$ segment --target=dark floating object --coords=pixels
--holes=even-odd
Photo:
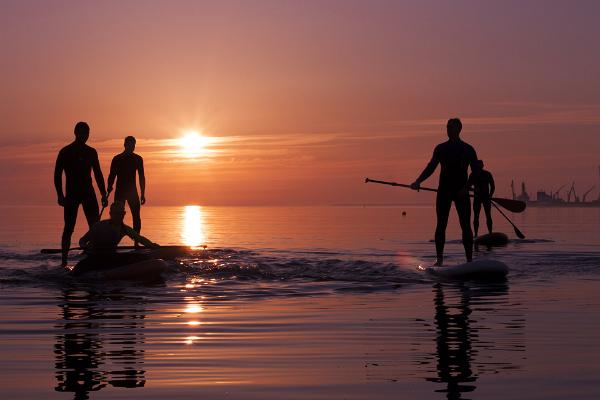
[[[493,232],[488,234],[482,235],[474,239],[475,246],[503,246],[508,244],[509,240],[508,236],[501,232]]]

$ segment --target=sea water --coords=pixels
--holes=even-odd
[[[507,214],[528,238],[516,240],[509,224],[496,214],[495,230],[507,233],[513,239],[506,247],[477,249],[475,257],[500,259],[511,267],[506,283],[438,282],[416,269],[434,262],[434,213],[431,206],[383,207],[143,207],[143,234],[161,244],[187,244],[197,249],[174,262],[176,271],[161,285],[147,286],[110,282],[80,282],[58,267],[59,256],[39,255],[39,248],[58,246],[62,227],[60,207],[5,207],[0,208],[0,397],[4,399],[170,398],[293,399],[506,399],[600,399],[600,319],[600,209],[529,209],[523,214]],[[447,263],[464,261],[456,217],[452,214],[447,236]],[[73,243],[86,229],[81,212]]]

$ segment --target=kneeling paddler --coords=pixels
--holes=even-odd
[[[117,247],[122,238],[126,236],[146,247],[153,248],[159,247],[159,245],[142,236],[132,228],[123,223],[125,212],[125,206],[123,202],[117,201],[110,206],[110,219],[97,222],[91,228],[79,241],[79,245],[85,249],[86,257],[75,266],[72,272],[75,275],[80,275],[94,271],[100,271],[134,263],[147,259],[148,255],[137,253],[117,253]]]

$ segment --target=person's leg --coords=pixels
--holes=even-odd
[[[61,264],[64,268],[67,264],[68,258],[68,254],[71,242],[71,238],[75,227],[79,205],[79,201],[67,198],[65,205],[63,208],[64,218],[64,227],[61,242],[62,258]]]
[[[476,237],[478,236],[479,220],[480,213],[481,209],[481,202],[478,197],[474,197],[473,204],[473,224],[474,236]]]
[[[98,222],[100,218],[99,213],[99,209],[97,199],[95,193],[90,193],[82,200],[82,204],[89,228],[90,228],[97,222]]]
[[[486,221],[489,234],[490,233],[492,233],[493,225],[493,223],[491,213],[491,200],[488,199],[483,201],[483,206],[486,217]]]
[[[435,234],[435,240],[437,260],[436,265],[443,265],[443,256],[445,241],[445,234],[452,200],[450,196],[442,193],[438,193],[436,199],[436,210],[437,222]]]
[[[141,221],[140,208],[141,208],[139,196],[136,191],[136,193],[130,195],[127,200],[130,210],[132,216],[133,228],[139,234],[141,230]],[[133,245],[138,246],[137,241]]]
[[[462,195],[459,195],[454,199],[455,205],[457,211],[462,232],[462,239],[466,257],[467,261],[468,262],[472,261],[473,245],[473,233],[471,229],[470,216],[471,218],[471,208],[470,197],[466,194]]]

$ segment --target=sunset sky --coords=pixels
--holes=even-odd
[[[111,158],[122,150],[122,139],[129,134],[138,137],[137,152],[145,158],[148,204],[265,205],[356,203],[432,202],[430,195],[362,183],[365,176],[410,183],[427,163],[435,144],[445,140],[445,120],[459,116],[464,123],[463,139],[473,145],[496,177],[499,194],[510,195],[510,179],[525,180],[531,193],[540,188],[550,190],[575,181],[578,194],[599,183],[600,145],[600,54],[598,50],[600,2],[596,1],[217,1],[127,1],[81,2],[3,1],[0,5],[0,80],[0,204],[54,204],[56,199],[51,175],[58,150],[73,139],[73,125],[81,119],[91,125],[90,145],[98,149],[106,179]],[[189,153],[179,139],[191,130],[206,136],[201,150]],[[437,186],[436,176],[423,185]]]

